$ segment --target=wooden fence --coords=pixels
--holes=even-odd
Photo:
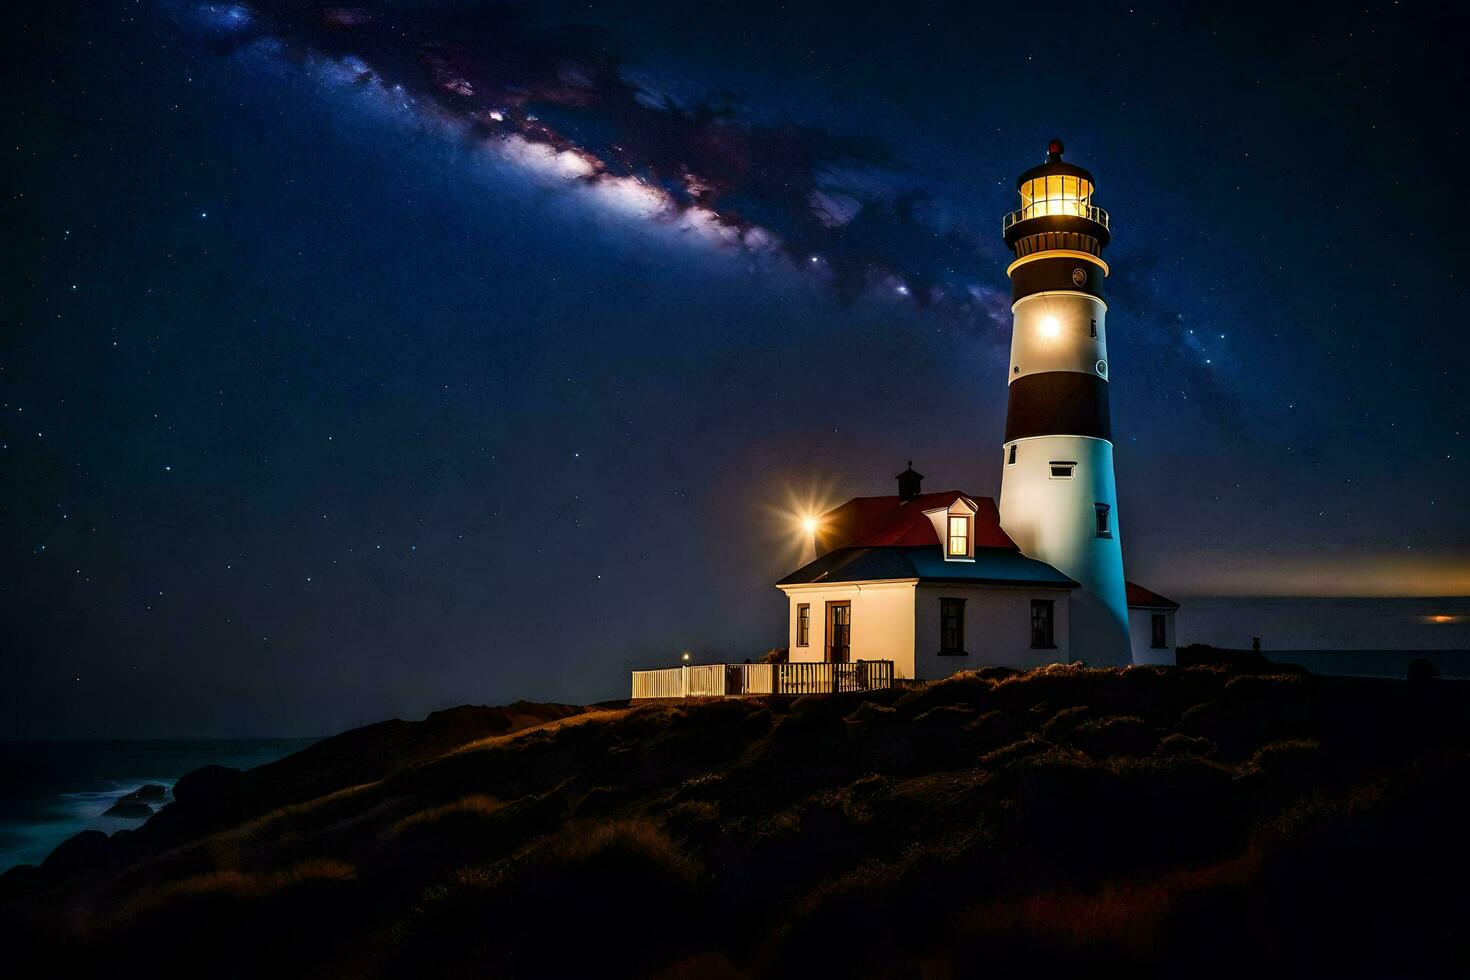
[[[819,662],[800,662],[779,664],[775,685],[775,693],[795,695],[818,693],[840,693],[869,691],[893,687],[894,665],[892,661],[858,661],[845,663]]]
[[[880,660],[843,663],[726,664],[685,666],[632,672],[632,699],[766,695],[791,695],[860,692],[894,687],[894,666],[893,661]]]
[[[684,668],[671,668],[654,670],[636,671],[632,672],[632,698],[679,698],[687,695],[687,679]]]

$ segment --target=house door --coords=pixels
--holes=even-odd
[[[826,661],[836,663],[850,662],[851,625],[851,614],[850,601],[830,601],[826,603],[827,617],[826,640]]]

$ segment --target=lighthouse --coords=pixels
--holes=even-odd
[[[1093,204],[1094,179],[1087,170],[1063,161],[1064,145],[1053,139],[1044,163],[1026,171],[1017,179],[1021,207],[1003,219],[1004,240],[1014,256],[1007,270],[1012,286],[1013,333],[1008,372],[1008,401],[999,512],[1001,526],[1025,555],[1047,563],[1079,583],[1070,605],[1071,658],[1096,666],[1132,663],[1113,456],[1104,282],[1110,270],[1101,253],[1110,241],[1109,214]]]

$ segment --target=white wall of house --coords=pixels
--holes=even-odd
[[[1175,610],[1155,609],[1140,607],[1129,607],[1129,620],[1132,660],[1134,664],[1151,664],[1174,665],[1176,660]],[[1152,618],[1156,615],[1165,616],[1165,646],[1160,648],[1152,647]]]
[[[957,671],[995,665],[1024,669],[1070,660],[1069,590],[996,586],[960,586],[923,583],[917,586],[914,612],[916,677],[927,681],[941,678]],[[941,655],[941,598],[964,598],[964,643],[967,656]],[[1036,599],[1053,601],[1055,650],[1031,648],[1031,601]]]
[[[826,659],[826,602],[847,600],[851,603],[851,660],[894,660],[895,678],[914,678],[914,580],[891,582],[788,586],[783,589],[788,595],[788,639],[789,659],[794,662],[818,662]],[[804,603],[810,604],[811,620],[808,646],[797,646],[798,606]]]

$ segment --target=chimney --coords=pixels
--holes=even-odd
[[[896,477],[898,484],[898,495],[901,501],[907,502],[916,498],[920,495],[923,475],[915,471],[912,466],[912,461],[909,461],[907,469]]]

